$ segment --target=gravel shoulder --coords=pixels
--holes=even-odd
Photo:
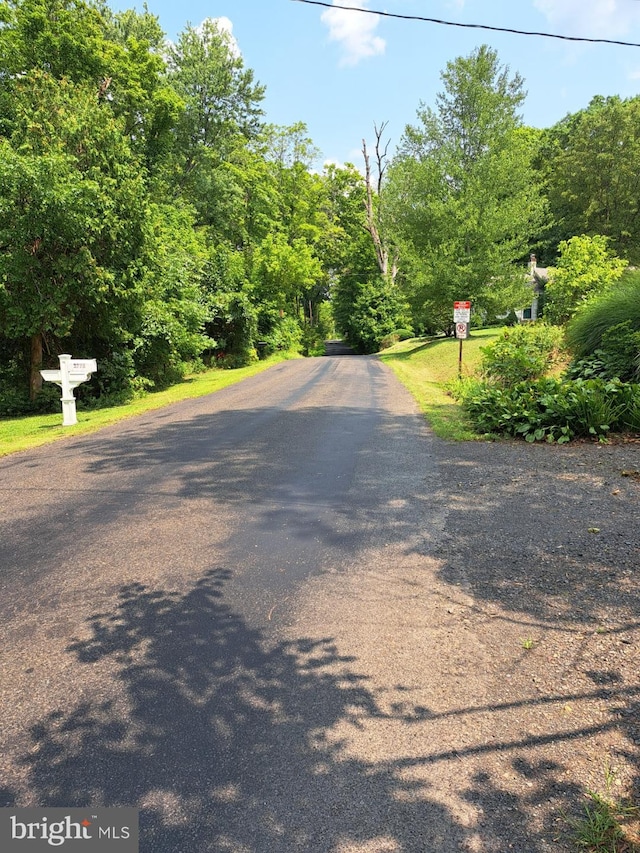
[[[640,446],[633,442],[609,445],[581,444],[565,447],[519,443],[448,443],[431,438],[429,451],[437,459],[437,476],[428,485],[430,503],[444,511],[439,534],[430,533],[410,552],[382,546],[370,552],[368,566],[331,582],[321,579],[298,617],[305,625],[334,637],[341,656],[354,660],[370,700],[336,725],[331,735],[349,757],[371,765],[372,784],[387,785],[394,778],[394,798],[403,803],[404,830],[396,829],[369,846],[347,843],[341,851],[457,850],[534,853],[573,850],[571,822],[581,816],[588,790],[640,800],[640,627]],[[434,835],[413,848],[409,826],[423,824],[428,803]],[[637,826],[628,829],[637,840]]]

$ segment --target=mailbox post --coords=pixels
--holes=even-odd
[[[61,397],[63,418],[63,427],[77,424],[76,403],[73,393],[73,389],[90,378],[91,374],[97,371],[97,364],[95,359],[74,359],[70,354],[61,354],[59,358],[60,370],[44,370],[40,371],[44,380],[53,382],[61,387],[62,391]]]

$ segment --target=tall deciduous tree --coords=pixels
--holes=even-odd
[[[531,238],[542,226],[544,206],[531,161],[536,149],[535,133],[524,128],[518,111],[525,98],[522,79],[500,65],[496,51],[482,45],[468,57],[449,62],[442,76],[444,91],[437,96],[436,110],[422,106],[418,113],[419,124],[407,127],[399,152],[390,170],[387,197],[392,209],[396,232],[412,278],[407,284],[417,324],[426,329],[443,329],[450,321],[453,300],[471,299],[476,309],[490,316],[524,305],[529,297],[517,262],[527,256]]]
[[[3,140],[0,162],[0,316],[5,337],[31,339],[31,397],[39,391],[42,347],[49,334],[61,339],[69,335],[78,319],[121,312],[130,295],[129,267],[143,243],[144,185],[119,122],[108,106],[98,100],[95,90],[38,72],[22,77],[16,92],[17,101],[11,142]]]
[[[324,258],[331,280],[331,302],[336,328],[354,348],[365,353],[378,350],[383,337],[408,324],[408,311],[403,297],[389,274],[384,275],[380,265],[380,258],[370,231],[369,206],[371,195],[366,179],[352,165],[341,168],[332,166],[327,169],[325,177],[330,225]]]
[[[599,96],[594,98],[586,109],[570,115],[544,133],[539,165],[546,182],[550,208],[557,224],[552,234],[553,248],[561,241],[579,235],[601,235],[609,238],[612,248],[633,263],[640,263],[640,174],[637,167],[640,160],[640,98],[622,99],[616,96],[606,98]]]
[[[238,149],[243,150],[249,141],[257,138],[261,128],[262,110],[260,106],[265,88],[255,82],[253,71],[246,68],[232,36],[213,19],[207,19],[197,28],[187,26],[169,52],[169,80],[174,90],[184,103],[184,111],[178,123],[174,163],[178,184],[182,192],[196,204],[202,225],[217,221],[216,208],[217,200],[221,199],[224,207],[239,190],[229,163],[234,163]]]

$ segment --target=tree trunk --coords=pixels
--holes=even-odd
[[[43,355],[43,339],[41,333],[36,333],[31,338],[31,345],[30,350],[31,354],[30,361],[30,399],[34,401],[42,389],[43,381],[40,371],[42,367]]]
[[[373,177],[369,154],[365,140],[363,138],[362,152],[365,164],[366,197],[365,201],[366,219],[366,229],[371,237],[379,269],[384,278],[390,277],[391,282],[394,283],[398,272],[398,263],[397,250],[393,249],[391,264],[389,255],[390,249],[380,232],[374,197]],[[386,162],[389,143],[382,150],[382,136],[387,125],[385,121],[379,128],[374,124],[376,140],[375,152],[377,171],[377,176],[375,192],[380,202],[382,195],[384,173],[387,166]]]

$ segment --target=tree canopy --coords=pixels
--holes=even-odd
[[[0,0],[0,411],[20,413],[50,404],[41,391],[40,368],[56,366],[59,352],[98,359],[100,368],[84,396],[119,398],[172,382],[203,364],[238,365],[280,347],[298,346],[306,354],[317,352],[334,326],[362,351],[372,352],[397,331],[447,332],[454,300],[472,299],[476,318],[490,320],[531,301],[524,274],[530,251],[542,252],[549,266],[559,256],[547,293],[549,316],[563,322],[602,281],[601,260],[618,270],[612,252],[637,263],[639,249],[636,163],[640,136],[640,100],[596,97],[587,108],[542,132],[524,126],[519,112],[525,99],[524,80],[500,63],[497,53],[486,45],[447,63],[434,105],[420,104],[415,124],[408,125],[394,155],[384,122],[376,126],[375,150],[363,146],[364,170],[350,164],[318,167],[320,156],[302,121],[282,128],[268,123],[264,88],[219,20],[186,27],[173,43],[167,42],[157,18],[146,9],[113,13],[105,0]]]
[[[407,126],[398,154],[389,173],[387,194],[391,199],[393,221],[407,266],[406,285],[414,313],[423,329],[441,330],[449,321],[454,300],[471,300],[476,310],[488,318],[524,305],[529,297],[516,263],[527,254],[532,236],[543,224],[544,206],[540,183],[532,167],[537,135],[523,127],[517,111],[525,96],[520,78],[500,66],[497,53],[484,45],[468,57],[449,62],[442,76],[444,91],[438,96],[436,110],[422,106],[418,113],[419,124]]]

